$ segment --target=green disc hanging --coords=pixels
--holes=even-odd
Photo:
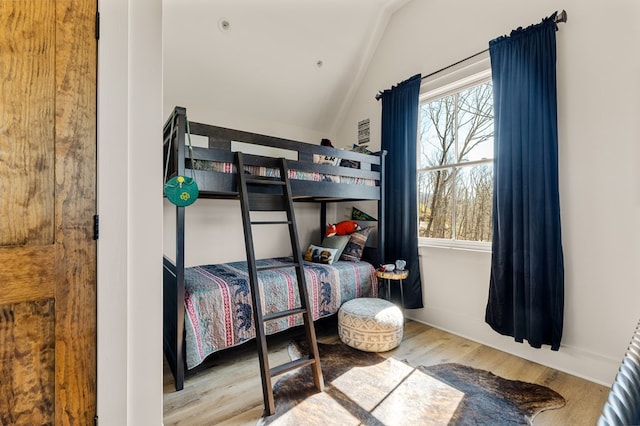
[[[182,207],[188,206],[192,204],[197,200],[199,193],[197,182],[193,179],[194,173],[193,169],[191,169],[192,177],[180,176],[182,175],[175,176],[167,181],[167,176],[169,168],[169,162],[171,150],[171,143],[173,138],[174,128],[174,120],[172,119],[171,124],[170,139],[169,139],[166,158],[167,158],[164,174],[164,191],[165,195],[170,202],[177,206]],[[193,150],[191,142],[189,121],[186,119],[186,132],[188,139],[189,156],[193,165]]]
[[[177,206],[181,206],[182,207],[191,205],[197,200],[199,192],[197,183],[191,178],[184,176],[176,176],[166,181],[164,188],[165,195],[169,201]]]

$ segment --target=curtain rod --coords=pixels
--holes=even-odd
[[[484,50],[476,53],[468,57],[458,61],[453,64],[447,66],[429,74],[421,77],[422,81],[423,80],[432,76],[455,66],[466,61],[482,54],[488,52],[489,48]],[[559,13],[556,12],[557,14],[554,20],[555,24],[567,22],[567,13],[564,9]]]
[[[421,77],[421,80],[428,78],[462,63],[489,51],[489,48],[483,50],[456,62],[452,64],[442,68],[427,75]],[[555,24],[567,22],[567,13],[564,9],[559,13],[555,12],[557,14],[554,20]],[[380,91],[375,97],[376,100],[380,100],[382,96],[382,91]]]

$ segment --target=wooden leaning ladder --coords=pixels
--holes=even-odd
[[[303,259],[298,237],[286,159],[274,160],[279,162],[280,178],[270,178],[245,175],[243,156],[242,152],[236,152],[236,161],[239,191],[243,222],[248,270],[250,280],[254,319],[264,398],[265,415],[275,414],[275,408],[271,378],[280,374],[302,367],[311,366],[316,387],[319,391],[323,391],[324,385],[314,326],[309,307],[309,300],[303,267]],[[274,266],[257,266],[252,233],[252,225],[288,225],[301,307],[263,315],[258,282],[258,272],[264,270],[290,267],[290,264]],[[272,320],[302,314],[309,351],[308,356],[271,368],[269,366],[268,351],[265,332],[265,323]],[[287,217],[287,221],[251,221],[250,211],[285,211]]]

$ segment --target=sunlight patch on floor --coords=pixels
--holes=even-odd
[[[416,369],[402,381],[398,387],[391,392],[373,412],[374,416],[384,424],[405,425],[447,425],[453,416],[458,406],[464,397],[464,393]]]
[[[384,424],[405,425],[424,424],[425,419],[433,420],[434,425],[447,424],[452,417],[463,398],[464,393],[402,362],[391,358],[384,362],[372,366],[352,368],[330,384],[363,409],[371,413]],[[356,382],[360,386],[352,386]]]

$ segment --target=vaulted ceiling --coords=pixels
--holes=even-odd
[[[212,114],[218,113],[271,122],[331,134],[340,123],[340,116],[348,108],[359,79],[363,74],[391,15],[409,0],[163,0],[164,92],[165,114],[176,104]]]

